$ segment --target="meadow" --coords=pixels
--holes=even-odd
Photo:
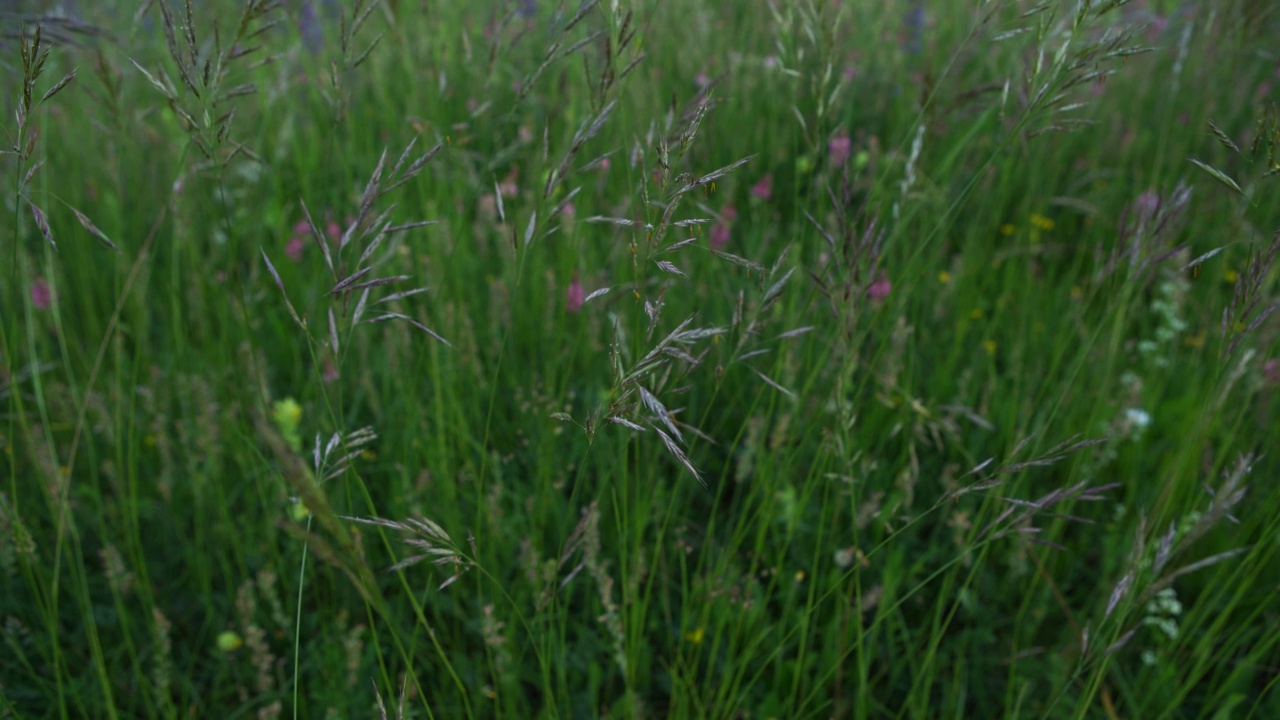
[[[103,1],[34,20],[0,12],[5,126],[0,294],[0,718],[1205,718],[1280,718],[1280,316],[1279,12],[1262,0],[881,0],[473,0]]]

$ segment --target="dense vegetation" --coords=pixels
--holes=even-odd
[[[80,3],[81,17],[3,18],[6,220],[0,230],[0,717],[863,718],[1279,718],[1280,349],[1275,260],[1280,244],[1277,12],[1261,0],[1034,2],[619,0],[205,2]]]

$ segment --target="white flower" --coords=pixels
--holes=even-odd
[[[1127,424],[1138,430],[1142,430],[1150,424],[1151,418],[1147,412],[1139,408],[1130,408],[1125,411],[1124,416]]]

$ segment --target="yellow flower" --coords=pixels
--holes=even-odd
[[[794,579],[796,583],[800,583],[805,580],[806,574],[804,570],[798,570],[795,574]]]
[[[1192,336],[1188,336],[1185,340],[1186,346],[1197,348],[1203,347],[1206,341],[1206,333],[1204,331]]]
[[[938,273],[938,281],[942,284],[949,284],[951,278],[950,273],[944,270]]]
[[[1055,225],[1054,220],[1038,213],[1032,213],[1030,220],[1032,225],[1039,229],[1048,231],[1053,229]]]
[[[243,645],[243,640],[237,633],[230,631],[224,631],[218,635],[216,641],[218,649],[224,652],[232,652],[239,648]]]
[[[974,308],[970,313],[970,318],[973,320],[980,320],[983,316],[983,310],[980,308]]]
[[[1005,223],[1000,227],[1000,231],[1002,235],[1008,236],[1014,234],[1016,231],[1016,226],[1010,223]]]
[[[689,642],[695,644],[701,644],[704,638],[704,628],[699,627],[685,634],[685,639]]]
[[[997,349],[997,343],[993,340],[988,339],[982,342],[985,351],[990,355],[994,355]]]
[[[1079,300],[1084,297],[1084,293],[1083,289],[1079,286],[1073,286],[1070,291],[1070,297],[1075,300]]]
[[[1224,280],[1229,284],[1235,284],[1239,277],[1238,273],[1234,270],[1228,269],[1224,274]]]
[[[310,512],[306,505],[300,501],[294,501],[289,508],[289,514],[295,522],[300,522],[306,519],[310,514]]]

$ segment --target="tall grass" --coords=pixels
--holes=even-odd
[[[1279,713],[1277,423],[1277,148],[1275,11],[1256,2],[636,2],[168,2],[80,4],[85,17],[5,18],[7,139],[0,312],[3,478],[0,488],[0,717],[1269,718]]]

